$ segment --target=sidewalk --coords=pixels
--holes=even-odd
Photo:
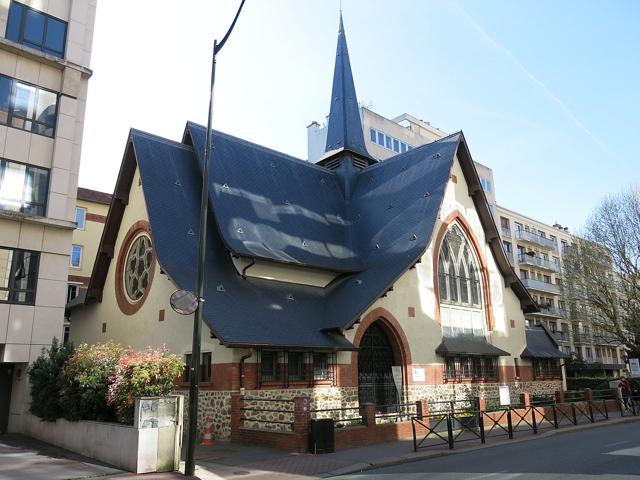
[[[348,474],[381,467],[423,460],[429,458],[456,454],[484,448],[492,448],[502,445],[544,438],[553,435],[628,422],[640,421],[640,417],[621,417],[617,416],[608,420],[555,429],[543,429],[536,435],[530,430],[515,432],[513,441],[505,437],[489,437],[483,446],[478,438],[468,442],[457,443],[452,451],[445,443],[414,452],[412,439],[343,450],[330,454],[318,455],[293,453],[262,447],[245,446],[227,443],[219,443],[210,447],[199,447],[196,453],[196,477],[204,480],[237,478],[284,479],[290,480],[297,479],[321,478]],[[119,476],[114,478],[125,479]]]
[[[629,422],[640,421],[640,417],[621,417],[617,416],[608,420],[555,429],[543,429],[535,436],[530,429],[515,432],[513,441],[504,436],[489,436],[484,446],[477,438],[469,436],[470,441],[457,443],[453,451],[443,442],[414,453],[412,440],[399,441],[343,450],[330,454],[318,455],[294,453],[263,447],[246,446],[221,442],[209,447],[198,447],[196,454],[196,479],[209,480],[246,478],[264,480],[276,479],[297,480],[329,477],[432,458],[533,440],[559,434]],[[0,480],[53,480],[88,478],[104,480],[174,480],[187,478],[178,472],[170,473],[137,475],[125,472],[56,447],[19,435],[5,435],[0,437]]]

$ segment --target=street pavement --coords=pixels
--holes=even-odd
[[[376,480],[391,479],[416,480],[420,479],[439,480],[510,480],[515,479],[540,480],[586,480],[595,477],[608,480],[636,480],[640,474],[640,423],[631,422],[561,433],[547,437],[513,444],[504,444],[498,447],[477,449],[473,451],[378,469],[347,476],[337,477],[343,480]]]
[[[444,443],[414,453],[412,441],[399,441],[349,449],[323,455],[298,454],[270,448],[217,442],[214,446],[198,447],[196,454],[196,479],[205,480],[236,479],[267,480],[305,480],[350,474],[349,479],[427,478],[437,480],[471,479],[500,480],[519,478],[539,480],[588,478],[581,474],[598,472],[604,480],[618,480],[640,474],[640,417],[628,418],[613,418],[606,422],[541,431],[537,436],[528,431],[517,433],[513,441],[503,437],[488,438],[485,447],[476,440],[456,444],[455,450],[449,450]],[[19,435],[0,436],[0,480],[57,480],[68,479],[133,480],[172,480],[187,478],[178,472],[137,476],[62,449]]]

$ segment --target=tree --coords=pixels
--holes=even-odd
[[[28,367],[29,380],[31,387],[31,401],[30,412],[42,419],[46,421],[53,421],[62,416],[63,410],[59,403],[59,388],[57,380],[60,373],[67,359],[72,355],[74,350],[72,344],[68,344],[60,346],[58,341],[55,337],[49,349],[42,349],[41,355]]]
[[[628,350],[629,356],[640,356],[640,189],[631,188],[618,194],[608,196],[597,206],[587,222],[583,231],[563,258],[563,285],[564,295],[570,310],[579,312],[580,317],[588,320],[597,329],[614,338]]]

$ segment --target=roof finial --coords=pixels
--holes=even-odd
[[[365,145],[360,115],[349,58],[342,16],[340,11],[339,31],[332,90],[330,111],[328,123],[327,141],[325,151],[329,151],[344,148],[369,158]]]

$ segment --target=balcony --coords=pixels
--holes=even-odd
[[[512,233],[510,229],[505,227],[501,227],[501,231],[503,239],[504,238],[510,238],[512,237]]]
[[[564,318],[566,314],[564,310],[556,307],[550,306],[539,306],[539,311],[535,314],[542,315],[557,318]]]
[[[540,256],[531,255],[524,253],[520,253],[518,256],[518,262],[521,264],[525,264],[533,266],[542,269],[554,272],[558,272],[559,268],[558,264],[550,261]]]
[[[613,335],[601,334],[595,335],[594,333],[593,339],[593,343],[597,345],[609,345],[607,346],[616,345],[620,345],[620,341],[614,336]]]
[[[557,285],[534,279],[528,278],[521,279],[524,286],[528,289],[556,295],[560,295],[560,289]]]
[[[515,231],[515,239],[523,242],[533,244],[540,247],[547,249],[552,250],[557,253],[557,244],[552,240],[532,232],[525,231],[525,230],[520,229]]]
[[[606,360],[602,365],[603,370],[604,369],[613,369],[611,370],[620,369],[625,369],[627,365],[612,360],[610,364],[608,360]]]
[[[590,344],[592,343],[590,335],[585,333],[574,333],[573,335],[573,339],[574,343],[579,344]]]
[[[562,342],[570,342],[570,337],[569,332],[565,331],[554,331],[553,334],[556,340]]]

